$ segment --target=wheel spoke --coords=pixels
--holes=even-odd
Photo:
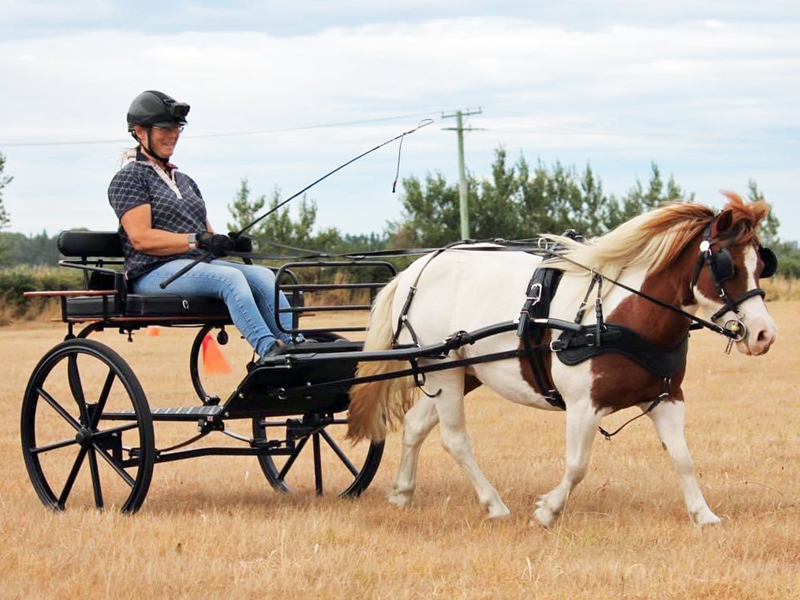
[[[82,447],[78,454],[75,462],[73,465],[57,503],[59,507],[63,509],[79,472],[87,452],[87,447]]]
[[[95,430],[107,402],[116,374],[111,368],[109,371],[93,414],[91,420],[90,428]]]
[[[81,422],[88,425],[89,421],[84,392],[77,363],[77,354],[70,354],[68,357],[68,377],[70,388],[77,403],[80,411]]]
[[[71,439],[46,445],[35,448],[30,448],[30,452],[35,455],[70,446],[78,443],[77,439]]]
[[[131,488],[135,485],[135,481],[114,458],[110,456],[101,448],[97,444],[93,444],[94,449]]]
[[[96,455],[96,451],[93,446],[89,452],[90,469],[94,494],[96,508],[103,509],[103,498]]]
[[[290,456],[286,463],[283,467],[278,475],[278,479],[281,481],[284,481],[286,476],[304,447],[309,438],[306,437],[301,440],[296,448],[295,452]]]
[[[81,430],[81,424],[72,417],[53,397],[40,387],[35,390],[53,409],[77,431]]]
[[[319,432],[331,448],[354,477],[358,477],[359,471],[352,463],[343,451],[325,430]]]

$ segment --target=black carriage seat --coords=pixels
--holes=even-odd
[[[84,269],[84,286],[86,291],[112,291],[116,293],[101,295],[77,295],[65,298],[63,317],[67,320],[85,318],[89,319],[104,318],[174,318],[180,320],[190,320],[195,318],[199,320],[230,321],[228,309],[221,300],[206,298],[191,298],[166,292],[162,294],[144,295],[130,293],[127,283],[121,272],[123,253],[121,241],[118,232],[64,231],[58,237],[57,245],[61,254],[67,258],[60,265]]]

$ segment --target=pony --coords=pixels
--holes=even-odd
[[[759,278],[773,274],[776,264],[774,254],[759,245],[758,227],[770,210],[765,201],[747,202],[733,192],[723,192],[729,201],[719,213],[693,201],[669,203],[631,219],[606,234],[583,243],[561,236],[545,236],[567,250],[545,263],[564,271],[550,306],[549,317],[571,321],[578,312],[581,324],[596,323],[596,311],[580,311],[595,277],[607,281],[599,295],[606,324],[622,324],[656,347],[672,348],[686,340],[693,319],[726,334],[741,354],[763,356],[777,338],[777,326],[767,310]],[[348,418],[350,439],[383,440],[389,427],[403,422],[401,461],[387,499],[399,507],[407,506],[414,494],[420,446],[433,428],[439,423],[441,443],[465,473],[490,519],[507,516],[510,512],[475,460],[465,425],[464,394],[483,384],[514,403],[546,410],[556,410],[532,376],[530,362],[524,357],[465,365],[463,359],[521,347],[521,339],[513,330],[458,347],[439,360],[462,363],[428,373],[424,384],[409,377],[372,380],[352,386]],[[373,305],[364,350],[387,350],[399,344],[431,344],[461,330],[469,331],[518,317],[528,295],[528,283],[544,258],[522,251],[482,251],[462,245],[419,258],[381,290]],[[564,364],[548,353],[546,363],[550,378],[561,395],[566,414],[566,457],[563,477],[556,487],[539,498],[533,515],[544,527],[554,526],[572,490],[586,475],[592,445],[602,417],[635,405],[649,416],[678,476],[690,518],[698,527],[721,522],[709,507],[698,484],[684,433],[684,396],[681,386],[685,372],[685,361],[669,379],[659,376],[622,353],[603,353],[574,365]],[[398,361],[360,362],[357,379],[401,370],[405,363]],[[725,328],[700,319],[704,317],[726,322]],[[542,343],[552,342],[553,331],[547,330]]]

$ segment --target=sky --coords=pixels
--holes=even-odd
[[[800,240],[796,184],[800,176],[800,2],[592,0],[566,1],[383,1],[350,0],[121,2],[114,0],[0,0],[0,151],[6,158],[5,174],[15,178],[2,192],[12,231],[31,234],[83,227],[95,230],[114,230],[118,224],[107,200],[107,185],[120,165],[120,154],[133,144],[126,131],[125,114],[132,99],[146,89],[160,90],[193,107],[173,159],[202,189],[214,229],[224,230],[231,219],[228,207],[245,177],[254,197],[279,191],[286,198],[344,163],[431,118],[433,123],[404,139],[399,174],[403,178],[439,172],[455,185],[459,169],[454,114],[457,110],[476,113],[465,118],[465,167],[477,178],[489,177],[496,149],[504,146],[510,158],[593,170],[607,195],[623,196],[639,181],[647,185],[653,162],[697,201],[718,208],[724,204],[720,189],[747,194],[748,181],[754,180],[779,219],[781,240]],[[397,141],[344,168],[307,192],[317,204],[317,225],[353,234],[379,232],[402,215],[402,187],[391,193],[399,156]]]

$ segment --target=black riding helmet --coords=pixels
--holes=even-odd
[[[134,132],[134,126],[139,125],[147,128],[147,142],[144,146],[148,153],[166,165],[169,159],[158,155],[150,148],[150,128],[154,126],[168,127],[173,125],[184,126],[187,122],[186,117],[191,107],[186,103],[181,103],[164,93],[158,91],[150,90],[138,95],[131,104],[127,114],[128,131],[135,140],[139,142]]]
[[[134,125],[138,125],[147,127],[156,126],[183,125],[187,123],[186,116],[191,108],[188,104],[176,102],[173,98],[159,91],[150,90],[139,94],[132,102],[127,114],[128,131],[132,133]]]

